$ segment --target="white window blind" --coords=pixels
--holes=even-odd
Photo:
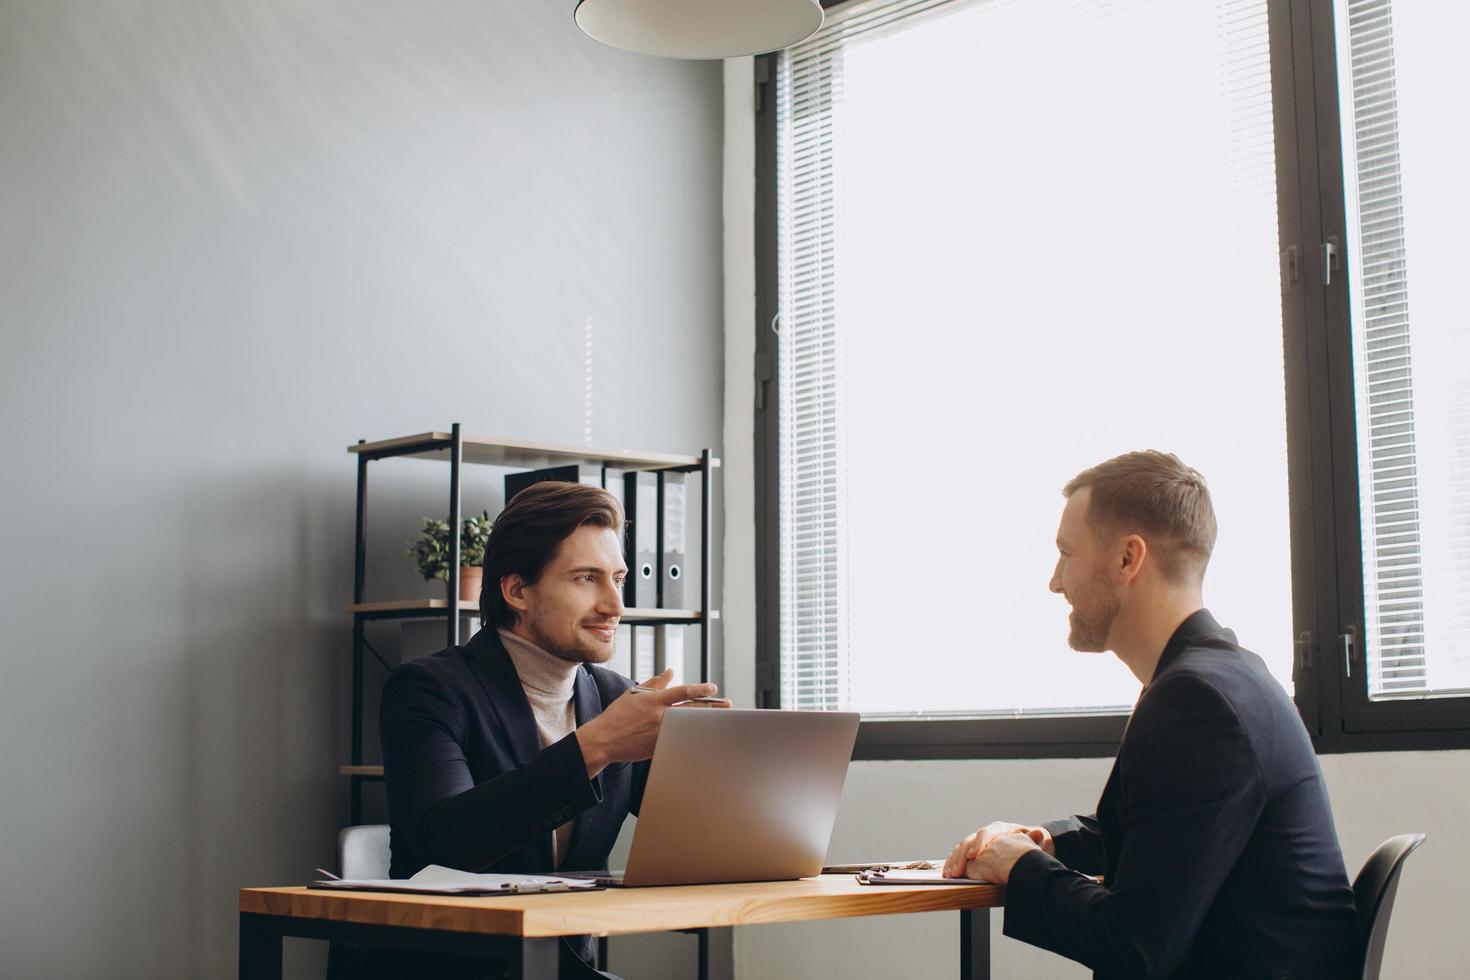
[[[1062,484],[1080,469],[1126,449],[1172,449],[1210,478],[1223,528],[1206,600],[1290,687],[1291,628],[1283,371],[1269,54],[1264,0],[1180,4],[1171,0],[902,0],[835,7],[822,32],[783,54],[777,72],[781,506],[781,699],[786,708],[855,708],[875,717],[1112,710],[1131,705],[1138,687],[1116,661],[1066,650],[1066,604],[1046,593]],[[1121,386],[1142,377],[1136,406],[1115,398]]]
[[[1466,207],[1462,138],[1457,125],[1445,126],[1442,106],[1462,106],[1469,95],[1459,44],[1470,24],[1464,5],[1409,0],[1338,0],[1337,15],[1340,84],[1354,292],[1353,311],[1369,695],[1378,698],[1458,693],[1470,688],[1470,319],[1464,312],[1459,263],[1470,207]]]
[[[783,481],[780,518],[783,559],[781,565],[782,705],[791,708],[838,710],[847,704],[846,665],[840,646],[845,615],[845,558],[842,497],[844,482],[839,452],[836,290],[835,139],[840,132],[833,119],[840,105],[840,36],[851,15],[837,14],[810,47],[803,46],[779,64],[777,118],[782,166],[777,195],[781,263],[780,296],[782,420],[779,426]]]

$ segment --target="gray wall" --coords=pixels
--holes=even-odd
[[[4,674],[0,698],[0,975],[19,977],[233,975],[235,891],[241,884],[299,882],[330,856],[335,829],[346,820],[347,689],[353,476],[347,443],[463,423],[470,433],[689,452],[721,440],[720,67],[629,56],[585,40],[571,24],[572,0],[249,0],[0,0],[0,536]],[[429,594],[401,554],[421,515],[443,512],[445,469],[398,461],[375,476],[372,589]],[[493,475],[471,485],[469,506],[499,506]],[[321,959],[288,947],[300,977],[314,974]]]

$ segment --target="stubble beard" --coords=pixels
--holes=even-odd
[[[603,664],[611,659],[614,648],[612,643],[604,647],[581,635],[583,626],[580,621],[572,627],[573,633],[572,639],[559,638],[537,617],[529,617],[527,625],[533,640],[542,649],[561,660],[576,664]]]
[[[1121,601],[1117,596],[1100,589],[1076,596],[1069,619],[1070,629],[1068,639],[1069,646],[1076,652],[1106,652],[1112,624],[1120,611]]]

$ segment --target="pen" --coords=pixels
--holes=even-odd
[[[720,697],[695,697],[679,703],[682,704],[699,703],[710,704],[723,704],[728,700]],[[657,693],[659,689],[647,687],[647,686],[635,684],[628,689],[628,693]]]

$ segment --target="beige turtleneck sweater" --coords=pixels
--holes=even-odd
[[[507,629],[497,628],[498,633],[512,661],[534,715],[541,747],[545,748],[572,733],[576,727],[575,708],[573,697],[578,664],[561,659]],[[559,868],[567,851],[575,819],[555,829],[552,842],[553,870]]]

